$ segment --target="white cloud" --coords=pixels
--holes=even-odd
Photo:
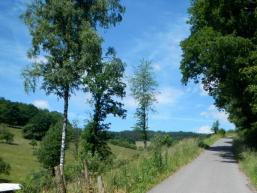
[[[133,97],[131,96],[126,96],[122,101],[124,104],[126,108],[136,108],[137,107],[137,103]]]
[[[161,69],[161,65],[159,64],[153,64],[153,69],[156,71],[160,71]]]
[[[202,126],[196,130],[196,133],[205,134],[210,134],[214,132],[211,131],[211,127],[207,125],[203,125],[205,126]]]
[[[176,88],[170,87],[164,87],[160,89],[160,93],[157,94],[156,97],[157,100],[159,105],[174,105],[184,93],[182,90]]]
[[[221,122],[225,123],[229,123],[228,118],[228,114],[224,111],[220,111],[214,106],[216,105],[210,105],[207,111],[201,112],[200,115],[206,117],[206,118],[210,118],[215,120],[219,120]]]
[[[34,100],[32,104],[37,107],[41,109],[49,109],[49,105],[48,101],[44,100],[35,100],[35,102]]]
[[[200,94],[202,96],[208,96],[208,93],[205,89],[204,91],[204,87],[202,83],[199,84]]]
[[[41,63],[45,64],[46,62],[47,64],[47,58],[43,56],[38,56],[35,58],[31,59],[32,62]]]

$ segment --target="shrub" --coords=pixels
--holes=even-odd
[[[21,193],[36,193],[41,192],[41,191],[50,189],[54,185],[53,180],[53,179],[51,176],[51,175],[48,170],[42,169],[37,171],[36,171],[27,176],[22,184],[22,189],[18,192]]]
[[[171,136],[166,134],[164,135],[157,135],[153,138],[152,143],[152,145],[158,147],[165,146],[170,147],[173,143],[174,142]]]
[[[24,126],[23,130],[23,134],[24,138],[28,139],[32,139],[41,140],[45,135],[49,128],[51,124],[51,117],[49,113],[50,112],[44,111],[38,113],[33,117],[32,118],[27,125]]]
[[[226,132],[224,129],[219,129],[218,132],[219,135],[224,136],[225,136]]]
[[[4,174],[9,175],[9,172],[11,168],[9,164],[7,163],[0,157],[0,174]]]
[[[10,132],[8,131],[6,126],[5,125],[1,125],[0,128],[0,140],[6,142],[4,143],[10,144],[12,143],[14,139],[14,135]]]
[[[58,165],[59,164],[59,160],[61,144],[61,126],[60,124],[56,124],[56,125],[50,128],[46,135],[43,139],[38,149],[35,153],[37,157],[39,162],[41,162],[44,168],[52,170],[54,175],[54,167]]]
[[[127,148],[133,149],[137,149],[136,145],[132,143],[130,143],[130,142],[126,140],[116,139],[113,139],[109,140],[109,144],[110,142],[111,144]]]
[[[37,141],[34,139],[32,139],[29,144],[33,147],[34,150],[35,146],[37,146]]]

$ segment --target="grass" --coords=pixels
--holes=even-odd
[[[29,144],[31,140],[24,139],[22,136],[22,130],[14,128],[8,128],[10,132],[14,134],[14,139],[13,144],[0,143],[0,156],[5,161],[10,164],[11,168],[10,174],[8,175],[0,174],[0,181],[7,181],[19,183],[23,181],[25,177],[35,170],[39,169],[41,166],[37,159],[33,154],[33,147]],[[125,148],[118,146],[109,144],[112,151],[119,160],[129,160],[133,159],[138,156],[138,151],[136,150]],[[71,150],[73,148],[72,143],[67,151],[66,156],[66,164],[72,164],[75,160],[75,159]]]
[[[110,144],[109,145],[116,158],[117,163],[114,168],[110,168],[103,176],[107,190],[111,193],[128,193],[126,192],[135,193],[140,193],[145,192],[172,174],[198,156],[202,150],[199,146],[199,139],[193,138],[179,141],[169,148],[163,148],[147,151],[141,151],[122,147]],[[24,180],[24,178],[34,170],[40,168],[40,165],[33,153],[33,149],[31,145],[29,145],[30,140],[27,140],[22,137],[22,131],[19,129],[9,128],[11,132],[15,135],[14,140],[14,144],[12,145],[1,143],[0,146],[1,157],[11,165],[12,169],[9,176],[5,175],[0,175],[0,179],[7,180],[13,182],[20,182]],[[208,138],[200,139],[206,144],[210,145],[222,136],[216,136],[214,135]],[[73,164],[74,160],[71,150],[68,150],[66,158],[66,164]],[[78,179],[74,182],[69,184],[72,193],[76,192],[75,189],[82,189],[77,184]],[[72,149],[71,145],[70,149]]]
[[[235,139],[233,145],[234,151],[240,166],[241,170],[248,176],[250,180],[252,185],[256,188],[257,188],[257,151],[246,147],[240,139]]]
[[[14,134],[14,139],[13,144],[10,144],[0,143],[0,154],[4,161],[5,161],[10,164],[11,168],[10,175],[0,175],[0,179],[9,181],[14,182],[21,182],[24,177],[34,170],[34,169],[39,168],[39,164],[36,158],[33,154],[33,150],[31,145],[29,144],[30,140],[27,140],[22,137],[22,133],[20,129],[9,128],[10,132]]]

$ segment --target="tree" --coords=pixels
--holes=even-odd
[[[42,111],[38,113],[33,117],[31,119],[28,123],[23,129],[23,134],[24,138],[28,139],[32,139],[41,140],[45,135],[49,128],[51,124],[51,117],[49,112],[47,111]]]
[[[218,120],[216,120],[213,124],[211,129],[216,135],[218,133],[219,129],[219,125],[220,125]]]
[[[146,149],[148,137],[147,136],[148,124],[147,126],[148,120],[148,115],[149,111],[153,110],[152,107],[155,101],[156,101],[156,96],[155,98],[156,92],[157,82],[155,81],[153,73],[153,69],[150,61],[142,60],[141,62],[136,69],[132,78],[131,79],[131,91],[133,96],[138,103],[139,107],[136,110],[135,116],[137,117],[137,122],[135,128],[135,129],[141,131],[143,134],[144,146]]]
[[[0,157],[0,174],[5,174],[9,175],[9,172],[11,169],[10,165],[7,163]]]
[[[183,56],[180,67],[183,77],[182,82],[187,84],[191,78],[197,83],[200,81],[204,85],[204,89],[214,98],[216,106],[221,109],[225,109],[229,114],[229,119],[235,124],[238,129],[243,131],[248,142],[257,147],[256,139],[257,135],[256,87],[257,83],[255,78],[256,74],[256,34],[257,30],[256,25],[257,20],[256,15],[257,1],[232,0],[222,1],[200,0],[194,0],[189,10],[190,16],[189,23],[192,27],[190,36],[181,42]]]
[[[0,141],[4,141],[5,143],[10,144],[13,142],[14,138],[14,134],[12,134],[12,133],[8,131],[8,129],[5,125],[1,124],[0,125]]]
[[[105,158],[111,153],[107,144],[107,134],[106,132],[109,128],[109,124],[104,123],[104,121],[109,114],[125,118],[125,111],[122,103],[118,101],[118,98],[121,98],[125,96],[125,89],[126,85],[123,82],[123,76],[125,68],[124,65],[120,59],[116,57],[113,49],[110,49],[107,54],[103,62],[99,63],[84,80],[87,90],[91,93],[92,97],[91,104],[93,105],[94,111],[92,119],[88,124],[85,129],[82,136],[83,138],[83,142],[84,152],[92,154],[93,157],[97,153],[101,159]]]
[[[32,36],[32,49],[28,52],[28,56],[34,60],[34,64],[23,71],[23,76],[25,80],[25,87],[27,91],[31,89],[35,92],[35,84],[38,78],[41,78],[42,88],[48,94],[55,94],[64,101],[62,140],[61,141],[60,166],[61,174],[63,179],[63,172],[65,152],[65,146],[69,97],[81,84],[81,80],[85,73],[90,67],[98,62],[101,55],[101,40],[96,32],[97,27],[102,27],[107,28],[112,25],[114,25],[122,20],[121,14],[125,11],[119,1],[107,0],[92,1],[72,0],[58,0],[60,1],[51,0],[47,1],[43,0],[34,0],[28,7],[22,17]],[[62,192],[66,192],[65,187],[62,185]],[[40,60],[43,54],[45,60]]]
[[[62,122],[60,122],[50,127],[36,151],[36,155],[38,159],[39,162],[42,163],[43,167],[49,170],[54,174],[54,167],[58,165],[59,163],[59,159],[61,148],[61,143],[60,143],[62,136],[61,130]],[[68,133],[68,139],[70,139],[71,129],[69,126]],[[66,150],[67,146],[69,140],[66,140],[66,144],[65,148]]]

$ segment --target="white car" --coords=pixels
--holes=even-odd
[[[0,192],[5,192],[5,193],[9,192],[13,192],[21,189],[21,185],[20,184],[12,183],[0,183]]]

